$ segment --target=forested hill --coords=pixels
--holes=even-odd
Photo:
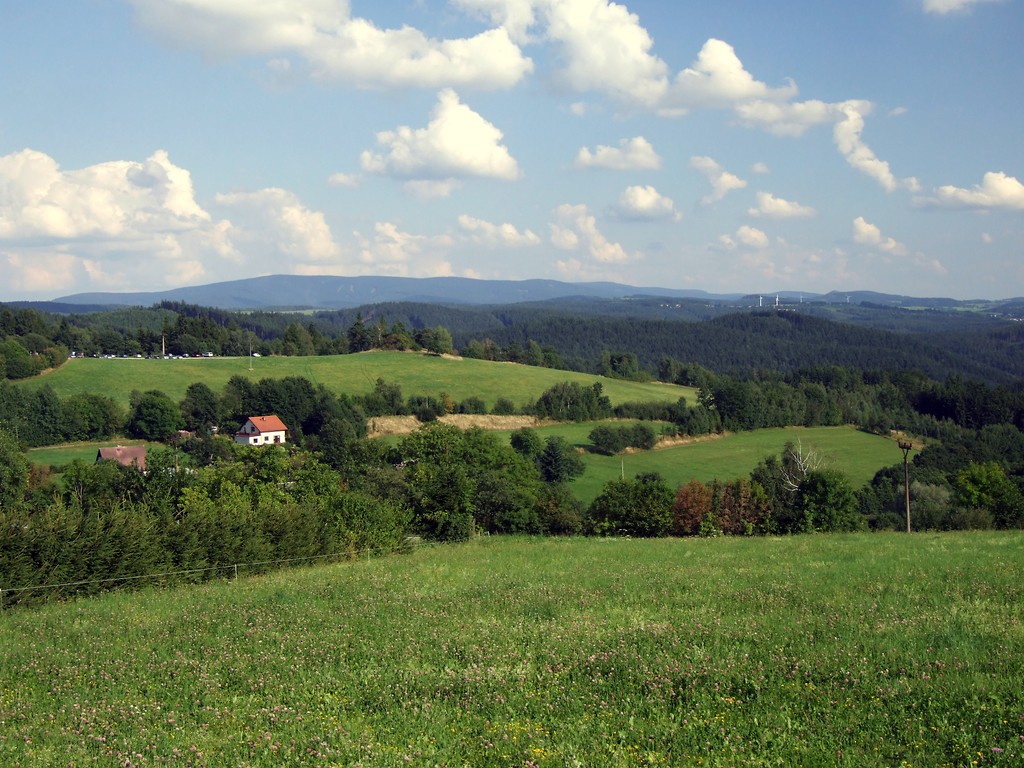
[[[545,365],[599,373],[607,355],[631,355],[640,370],[656,376],[667,361],[699,365],[714,372],[746,375],[756,369],[784,372],[833,365],[864,370],[916,370],[938,381],[953,375],[997,385],[1024,380],[1024,323],[981,312],[908,311],[890,307],[795,305],[766,309],[739,309],[706,300],[637,296],[623,299],[596,301],[586,296],[547,302],[468,306],[410,302],[370,304],[350,309],[313,312],[239,312],[171,302],[152,307],[81,313],[43,313],[36,309],[0,308],[0,343],[17,345],[5,352],[8,379],[30,374],[41,365],[31,358],[57,343],[67,352],[111,354],[199,353],[238,355],[257,350],[264,354],[337,354],[361,349],[350,345],[352,327],[358,323],[381,337],[397,331],[411,335],[423,330],[445,328],[456,350],[469,356],[529,363],[542,346]],[[860,319],[860,325],[838,319]]]
[[[405,303],[383,304],[317,315],[319,321],[343,330],[360,317],[369,325],[382,319],[412,328],[442,326],[450,331],[456,349],[465,349],[471,340],[490,340],[497,348],[524,348],[530,342],[556,349],[564,365],[581,370],[595,370],[603,352],[635,354],[641,367],[654,372],[665,357],[703,366],[716,372],[745,373],[756,368],[784,371],[827,365],[876,370],[916,369],[938,380],[952,374],[994,383],[1008,383],[1024,377],[1024,324],[942,312],[943,318],[929,318],[920,313],[904,313],[908,318],[890,309],[881,310],[880,324],[914,328],[914,332],[900,332],[832,320],[815,314],[815,307],[726,312],[721,305],[693,300],[667,304],[662,300],[638,297],[628,302],[595,302],[583,298],[563,302],[474,307]]]

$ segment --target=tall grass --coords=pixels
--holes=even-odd
[[[301,570],[191,588],[107,596],[0,615],[0,765],[308,765],[387,766],[895,765],[1018,765],[1024,753],[1024,535],[986,532],[969,534],[808,536],[779,539],[657,540],[479,540],[460,546],[426,548],[407,556]]]

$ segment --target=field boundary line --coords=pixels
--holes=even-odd
[[[200,568],[161,572],[137,575],[84,580],[51,584],[43,584],[15,587],[0,587],[0,611],[5,607],[4,595],[9,594],[122,582],[127,582],[218,571],[231,570],[234,578],[238,579],[238,569],[335,558],[348,558],[355,561],[365,554],[368,560],[374,553],[380,556],[397,552],[409,546],[416,546],[415,542],[409,541],[404,545],[388,549],[380,547],[371,547],[353,551],[349,550],[319,555],[225,564]]]

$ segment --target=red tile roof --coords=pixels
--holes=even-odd
[[[286,425],[282,422],[280,418],[275,415],[267,415],[265,416],[252,416],[248,418],[258,430],[258,433],[282,431],[287,431]]]
[[[134,464],[140,471],[144,472],[146,468],[146,448],[143,444],[139,446],[120,446],[99,448],[97,456],[97,461],[102,460],[114,460],[125,466],[131,466]]]

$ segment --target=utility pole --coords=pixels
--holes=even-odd
[[[909,484],[909,476],[908,459],[909,453],[912,448],[912,444],[908,441],[904,440],[900,440],[898,444],[900,449],[903,451],[904,459],[905,491],[906,527],[907,533],[911,533],[910,493]]]

